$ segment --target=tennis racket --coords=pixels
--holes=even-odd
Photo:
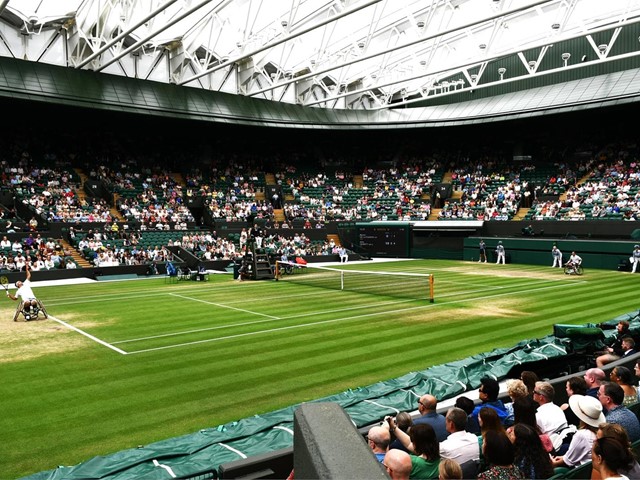
[[[0,283],[5,290],[8,296],[9,286],[9,282],[7,277],[6,276],[2,276],[1,278],[0,276]]]

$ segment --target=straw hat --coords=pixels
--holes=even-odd
[[[602,405],[599,400],[593,397],[583,395],[575,394],[569,397],[569,405],[571,409],[576,415],[578,418],[588,425],[596,428],[602,423],[606,422],[605,417],[602,411]]]

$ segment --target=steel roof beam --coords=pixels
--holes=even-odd
[[[94,70],[98,72],[109,66],[128,54],[136,50],[158,34],[167,29],[213,1],[211,0],[205,0],[180,15],[157,30],[146,36],[105,63]],[[222,1],[213,9],[217,10],[222,5],[228,3],[227,1]]]
[[[619,60],[636,57],[640,56],[640,51],[617,55],[616,57],[600,58],[582,63],[564,66],[548,70],[538,72],[533,75],[537,77],[572,70],[588,67],[598,64],[607,63]],[[435,97],[439,98],[456,94],[469,89],[476,90],[492,87],[499,84],[511,83],[522,80],[524,76],[515,77],[503,80],[499,80],[480,85],[477,84],[467,88],[463,88],[452,92],[438,94],[430,96],[431,98]],[[373,109],[377,110],[388,109],[424,101],[426,97],[408,100],[391,104],[387,104]],[[326,100],[325,101],[333,100],[333,97]]]
[[[406,43],[406,44],[390,48],[377,52],[352,60],[301,76],[248,94],[248,96],[252,96],[260,94],[272,89],[309,78],[324,74],[340,68],[390,53],[434,39],[452,33],[485,23],[506,16],[544,4],[558,1],[556,0],[540,0],[528,5],[505,11],[499,13],[480,20],[442,31],[426,37]]]
[[[150,20],[166,9],[171,5],[177,2],[179,0],[170,0],[162,5],[139,21],[134,25],[107,43],[75,67],[78,68],[82,68],[114,45],[148,21]]]
[[[9,2],[9,0],[4,0],[0,1],[0,16],[8,4]]]
[[[513,50],[513,51],[485,58],[481,61],[461,64],[434,71],[425,72],[421,74],[368,87],[343,94],[338,94],[330,98],[364,93],[372,89],[390,86],[434,75],[471,68],[470,67],[508,56],[522,53],[522,49]],[[590,31],[581,33],[577,35],[567,35],[560,38],[554,38],[554,42],[569,40],[574,38],[585,37],[596,33],[639,23],[639,19],[635,19],[617,23],[614,25],[610,24]],[[549,41],[545,39],[544,43],[540,43],[535,45],[528,45],[527,49],[543,47],[549,44]],[[303,104],[307,106],[322,103],[324,101],[317,101]],[[626,56],[621,55],[611,58],[616,59],[626,58]],[[594,64],[591,62],[586,62],[590,65]],[[303,79],[304,75],[297,79]]]
[[[344,17],[382,1],[383,0],[369,0],[368,2],[345,11],[333,17],[331,17],[315,25],[303,29],[293,34],[287,35],[274,42],[268,44],[237,57],[230,59],[178,83],[178,85],[183,85],[209,74],[252,56],[263,51],[267,50],[314,30],[327,24],[332,23]]]

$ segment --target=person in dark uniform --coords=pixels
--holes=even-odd
[[[486,245],[482,238],[481,240],[480,238],[479,249],[479,258],[478,263],[483,262],[483,263],[487,263],[486,249]]]

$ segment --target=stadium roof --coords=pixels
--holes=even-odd
[[[582,68],[593,64],[635,57],[639,54],[640,0],[178,0],[0,0],[0,56],[4,56],[120,75],[309,106],[329,108],[376,109],[404,106],[483,86],[549,74],[549,68],[541,69],[546,56],[555,55],[553,70]],[[496,67],[491,79],[487,77],[488,66],[507,58],[516,59],[520,68]],[[633,28],[634,45],[615,49],[623,30]],[[579,53],[551,48],[581,38],[584,46]]]

